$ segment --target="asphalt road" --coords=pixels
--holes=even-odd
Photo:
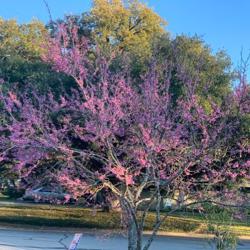
[[[52,250],[60,250],[67,249],[73,237],[73,234],[67,233],[44,232],[38,231],[20,230],[4,229],[0,229],[0,250],[37,250],[41,249]],[[207,240],[197,239],[184,238],[164,237],[157,237],[154,242],[152,246],[152,250],[207,250],[214,249],[208,244]],[[84,233],[79,245],[78,250],[127,250],[126,243],[126,238],[121,236],[101,236],[86,234]],[[250,250],[250,242],[241,242],[241,245],[236,249],[241,250]]]

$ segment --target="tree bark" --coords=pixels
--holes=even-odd
[[[139,232],[136,226],[134,219],[129,216],[130,218],[129,217],[128,234],[128,250],[141,250],[142,248],[142,232]]]

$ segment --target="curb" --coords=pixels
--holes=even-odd
[[[125,235],[124,231],[122,231],[116,230],[116,231],[104,229],[95,229],[69,228],[47,227],[37,227],[26,225],[24,225],[0,224],[0,230],[6,230],[25,231],[31,231],[57,233],[73,233],[71,234],[77,233],[94,234],[98,235],[102,234],[111,235]],[[185,238],[196,239],[212,239],[214,236],[210,234],[188,233],[176,232],[169,232],[159,231],[156,236],[165,237]],[[239,236],[239,240],[248,241],[250,241],[250,236]],[[151,235],[153,231],[144,231],[144,235]]]
[[[157,234],[157,236],[168,237],[174,237],[185,238],[202,239],[212,239],[214,236],[211,234],[192,233],[172,232],[169,232],[159,231]],[[246,236],[242,235],[244,236],[239,236],[237,237],[241,240],[247,241],[250,241],[250,236]],[[149,231],[144,231],[144,235],[149,235],[153,232]]]

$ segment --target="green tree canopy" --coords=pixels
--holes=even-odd
[[[141,2],[135,0],[131,1],[115,0],[110,1],[108,0],[93,0],[93,7],[90,13],[95,28],[93,32],[95,39],[102,48],[106,48],[109,47],[124,51],[130,52],[141,58],[151,55],[152,51],[152,41],[156,39],[166,32],[164,29],[166,22],[151,9]]]
[[[21,56],[27,60],[30,60],[39,57],[43,49],[41,46],[45,39],[48,34],[44,24],[39,21],[35,20],[31,21],[30,23],[19,25],[15,19],[5,20],[0,18],[0,50],[1,56],[5,56],[7,57],[12,55],[17,54]]]
[[[207,98],[211,98],[218,103],[222,102],[224,96],[231,91],[232,87],[233,73],[231,69],[231,60],[225,51],[220,51],[215,54],[214,55],[211,49],[202,39],[197,36],[191,37],[185,35],[181,35],[171,39],[167,36],[162,36],[161,40],[157,43],[156,55],[159,61],[167,61],[172,65],[171,78],[171,84],[172,92],[177,98],[184,93],[182,78],[179,72],[185,72],[187,80],[199,85],[197,94],[199,94],[205,106]]]

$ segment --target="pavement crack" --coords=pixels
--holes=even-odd
[[[65,240],[69,237],[67,234],[63,234],[63,237],[60,239],[59,239],[58,243],[64,247],[64,249],[68,249],[68,247],[62,242]]]

